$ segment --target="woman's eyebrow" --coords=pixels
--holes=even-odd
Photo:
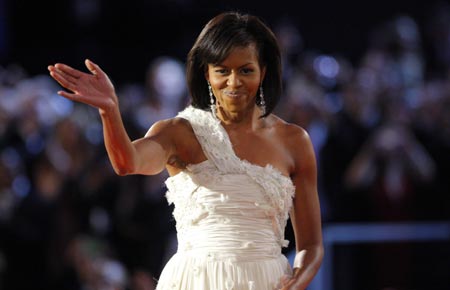
[[[213,64],[213,66],[217,67],[221,67],[228,68],[226,65],[219,63],[217,64]],[[245,64],[244,64],[238,67],[240,68],[245,67],[245,66],[254,64],[253,62],[249,62]]]

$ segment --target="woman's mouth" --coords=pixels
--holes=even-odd
[[[227,91],[223,93],[225,94],[225,95],[230,98],[238,98],[242,96],[244,94],[241,92],[237,92]]]

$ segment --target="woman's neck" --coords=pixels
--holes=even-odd
[[[260,109],[256,105],[247,110],[239,112],[228,112],[219,107],[218,108],[217,116],[221,122],[225,125],[230,128],[243,127],[254,128],[260,126],[260,121],[261,121],[260,117],[262,113]]]

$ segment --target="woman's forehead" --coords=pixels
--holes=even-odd
[[[255,44],[249,44],[251,45],[243,46],[236,46],[231,48],[229,52],[225,57],[223,60],[219,61],[216,65],[224,65],[234,63],[234,64],[239,63],[259,63],[259,56],[258,51]]]

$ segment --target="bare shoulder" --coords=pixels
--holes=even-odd
[[[294,165],[291,168],[291,176],[304,176],[305,172],[315,172],[316,162],[314,148],[309,135],[305,129],[295,124],[289,123],[276,116],[275,118],[274,127],[278,137],[281,141],[284,148],[288,151]],[[302,174],[298,175],[301,171]]]
[[[163,134],[168,134],[172,136],[177,136],[184,137],[185,135],[189,135],[193,134],[193,130],[191,125],[188,120],[178,117],[161,120],[154,123],[148,131],[145,137],[148,137]]]
[[[146,138],[151,138],[158,141],[163,144],[167,144],[168,149],[172,147],[168,163],[169,170],[172,174],[176,173],[179,168],[184,168],[185,164],[195,164],[204,161],[206,158],[191,125],[189,121],[183,118],[177,117],[158,121],[152,126],[146,135]]]
[[[287,122],[279,117],[275,115],[271,115],[269,122],[269,127],[271,127],[278,138],[285,144],[290,147],[293,146],[298,147],[303,145],[307,145],[311,142],[309,135],[305,129],[295,124]]]
[[[277,138],[292,160],[291,173],[295,175],[295,173],[302,170],[306,167],[310,167],[313,168],[315,163],[315,152],[308,132],[300,126],[287,122],[276,116],[271,117],[273,124],[272,126]]]

